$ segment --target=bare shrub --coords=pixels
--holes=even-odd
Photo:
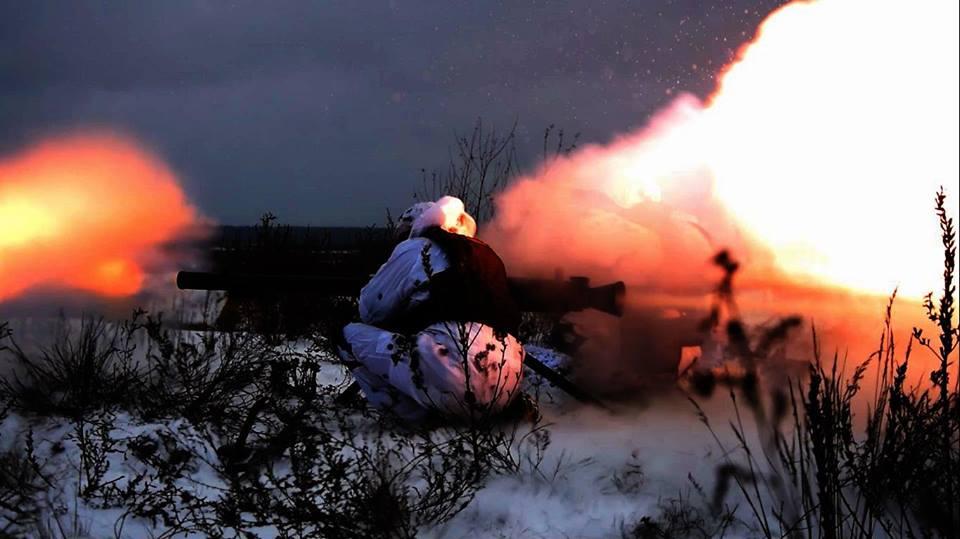
[[[834,353],[831,361],[823,361],[814,331],[814,352],[807,381],[794,380],[786,387],[763,387],[753,367],[768,354],[757,353],[766,347],[749,343],[745,326],[735,318],[726,326],[729,339],[746,367],[746,376],[711,378],[703,387],[729,386],[737,420],[731,425],[738,446],[729,449],[715,437],[728,459],[718,470],[713,506],[718,509],[733,482],[749,507],[761,534],[766,537],[844,537],[957,536],[960,524],[960,382],[950,385],[949,374],[958,334],[954,319],[956,234],[952,219],[946,216],[945,199],[942,189],[934,200],[944,248],[943,289],[936,303],[929,294],[924,304],[929,318],[937,327],[937,344],[915,328],[902,356],[898,357],[891,328],[893,295],[887,308],[878,350],[847,372],[845,359]],[[931,388],[906,387],[907,372],[915,344],[925,348],[937,358],[939,367],[930,374]],[[855,428],[853,402],[861,393],[864,374],[872,363],[879,371],[878,383],[862,433]],[[748,442],[739,403],[746,404],[761,439],[762,454],[755,453]],[[732,275],[736,266],[726,258],[728,273],[719,291],[732,299]],[[708,418],[694,401],[705,425],[713,432]],[[738,449],[743,459],[729,458]],[[789,415],[791,426],[782,425]],[[778,329],[771,336],[781,338]]]
[[[426,527],[446,522],[464,508],[491,474],[516,472],[539,463],[549,441],[541,427],[508,422],[413,428],[365,409],[341,408],[336,399],[339,387],[317,385],[317,376],[327,356],[321,339],[306,348],[272,344],[253,333],[179,332],[165,326],[161,318],[138,312],[115,337],[98,325],[85,326],[82,340],[55,342],[52,349],[65,352],[30,355],[13,343],[8,349],[29,361],[38,374],[4,381],[16,408],[50,416],[65,415],[73,427],[59,440],[49,440],[45,465],[11,453],[0,458],[0,508],[17,512],[16,521],[38,534],[56,534],[72,526],[50,517],[70,514],[62,502],[36,498],[61,484],[76,485],[69,495],[89,508],[122,508],[118,529],[131,517],[151,522],[158,538],[192,535],[215,537],[248,535],[265,526],[274,527],[282,537],[413,537]],[[120,410],[138,420],[156,422],[146,432],[129,436],[116,428]],[[22,397],[41,388],[54,387],[72,397],[37,406]],[[71,379],[68,368],[91,364],[99,367],[97,381]],[[114,372],[123,373],[123,399],[97,384],[111,383]],[[83,356],[65,353],[76,349],[92,351]],[[46,476],[33,472],[50,465]]]
[[[445,522],[467,506],[490,473],[520,471],[527,451],[519,449],[526,444],[542,444],[533,450],[544,451],[543,438],[532,435],[518,439],[516,428],[477,430],[450,427],[434,430],[405,430],[368,411],[352,411],[332,406],[337,394],[330,388],[321,388],[314,399],[270,402],[258,412],[260,425],[241,446],[222,443],[223,438],[212,431],[167,429],[125,440],[127,462],[141,471],[125,484],[102,483],[99,490],[83,492],[85,499],[104,505],[124,507],[129,515],[147,519],[162,527],[164,538],[187,533],[213,537],[243,535],[265,526],[275,528],[281,537],[415,537],[423,528]],[[197,489],[192,477],[203,462],[212,467],[220,486],[212,490]],[[219,461],[209,459],[214,452],[220,456]]]
[[[656,516],[643,516],[631,528],[623,530],[622,537],[633,539],[673,539],[688,538],[704,539],[716,537],[724,537],[729,530],[738,524],[732,511],[726,511],[715,514],[710,513],[687,497],[680,496],[661,500],[657,505],[659,512]]]
[[[85,316],[81,321],[79,330],[74,330],[62,316],[56,325],[52,343],[35,351],[26,351],[7,330],[6,335],[0,334],[0,356],[10,363],[11,372],[0,379],[0,398],[12,409],[25,414],[44,416],[55,415],[79,417],[98,409],[120,406],[129,403],[136,393],[136,364],[133,358],[133,322],[116,325],[106,323],[103,319]]]
[[[206,331],[202,332],[185,332],[170,330],[164,326],[162,316],[145,316],[142,327],[148,338],[145,353],[146,369],[141,377],[136,411],[148,419],[164,419],[182,417],[195,424],[206,423],[221,426],[233,422],[265,391],[271,363],[283,361],[283,353],[270,346],[263,337],[255,333]]]
[[[14,537],[25,533],[39,522],[42,506],[41,494],[47,486],[43,482],[38,472],[36,461],[32,457],[32,441],[26,448],[19,445],[0,453],[0,537]]]
[[[433,169],[428,173],[427,169],[421,169],[421,185],[414,193],[414,198],[419,201],[435,200],[444,195],[455,196],[464,202],[466,210],[480,223],[490,220],[495,210],[494,199],[513,179],[520,171],[516,141],[517,121],[505,132],[497,131],[496,127],[486,127],[479,117],[469,135],[455,134],[455,145],[449,152],[448,163],[444,170]],[[551,124],[544,131],[541,163],[549,163],[551,159],[570,154],[578,145],[579,133],[568,136],[563,129]]]
[[[505,134],[498,133],[495,128],[484,128],[482,120],[478,118],[470,135],[455,135],[455,148],[451,149],[448,163],[445,171],[433,170],[428,174],[425,168],[421,170],[422,178],[420,187],[413,196],[418,200],[435,200],[444,195],[455,196],[464,202],[467,210],[479,223],[489,218],[493,212],[493,196],[505,187],[516,171],[516,121]]]

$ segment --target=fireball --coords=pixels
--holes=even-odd
[[[958,3],[945,1],[823,0],[816,2],[794,2],[769,15],[754,40],[741,51],[739,60],[726,70],[701,119],[707,141],[705,159],[715,179],[715,193],[744,229],[774,252],[777,266],[791,275],[861,291],[887,294],[898,286],[904,295],[918,297],[937,287],[935,279],[943,255],[932,210],[934,193],[943,184],[956,205],[960,123],[958,76]]]
[[[139,291],[145,279],[143,264],[157,246],[174,238],[199,220],[197,213],[186,199],[174,174],[158,159],[124,137],[98,134],[72,136],[42,142],[0,162],[0,302],[39,285],[76,288],[111,297],[130,295]]]
[[[944,256],[932,207],[935,193],[942,184],[956,209],[960,126],[958,78],[958,3],[941,0],[823,0],[788,4],[769,16],[735,61],[719,75],[717,89],[705,102],[684,94],[653,116],[645,126],[606,145],[593,145],[548,164],[518,182],[497,200],[497,218],[485,231],[514,271],[551,275],[543,260],[601,279],[618,278],[639,287],[672,293],[711,289],[707,261],[719,248],[730,248],[746,269],[740,282],[762,291],[782,292],[794,286],[830,288],[886,296],[897,286],[901,296],[916,298],[943,285],[935,281]],[[562,228],[529,227],[523,223],[564,223]]]

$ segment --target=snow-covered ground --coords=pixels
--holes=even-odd
[[[424,537],[619,537],[643,516],[657,517],[670,499],[684,499],[703,508],[705,500],[693,487],[690,476],[709,492],[717,465],[723,460],[716,442],[697,416],[695,409],[679,391],[669,392],[645,405],[624,405],[611,412],[577,403],[528,371],[526,391],[540,395],[540,408],[551,439],[540,468],[516,475],[492,477],[466,509],[445,524],[423,531]],[[122,510],[90,507],[76,495],[80,473],[75,427],[49,420],[31,422],[12,414],[0,426],[0,450],[10,449],[31,431],[38,455],[52,467],[48,472],[62,480],[50,486],[47,497],[66,511],[58,517],[50,516],[50,527],[78,528],[83,537],[143,537],[157,534],[164,528],[133,516],[121,519]],[[224,485],[212,470],[217,458],[213,449],[183,421],[145,424],[123,413],[113,419],[112,438],[129,440],[141,435],[167,431],[195,441],[191,450],[203,457],[189,484],[200,494],[212,494]],[[106,481],[117,480],[119,485],[139,473],[119,453],[111,456]],[[337,385],[347,375],[332,363],[323,367],[320,383]],[[550,365],[562,367],[567,358],[533,346],[530,350]],[[725,396],[710,407],[716,425],[727,425]],[[265,538],[274,534],[270,529],[257,530]],[[20,329],[30,329],[31,324],[21,324]]]
[[[550,420],[551,444],[539,475],[493,477],[467,508],[448,523],[425,532],[428,537],[613,537],[643,516],[658,516],[658,503],[670,498],[689,497],[699,502],[687,478],[687,473],[710,485],[718,456],[711,440],[690,410],[650,408],[632,414],[613,417],[597,410],[578,409],[560,413],[544,409],[546,419]],[[121,509],[95,509],[76,499],[77,453],[70,425],[32,425],[34,440],[46,460],[58,445],[62,446],[66,458],[56,459],[60,471],[49,470],[53,476],[65,479],[53,486],[47,496],[69,510],[59,518],[66,525],[76,520],[87,537],[112,537],[117,529]],[[177,422],[165,424],[139,424],[123,414],[117,417],[113,437],[128,438],[165,429],[182,432],[190,428]],[[3,423],[0,438],[6,448],[27,432],[28,424],[13,416]],[[147,522],[130,517],[123,525],[121,537],[143,537],[159,531]],[[209,466],[204,466],[193,475],[194,486],[224,487]],[[111,479],[136,472],[125,466],[119,456],[113,456]],[[205,454],[212,462],[217,459],[211,448],[199,443],[192,448]],[[262,530],[263,536],[270,536],[269,530]]]
[[[706,502],[690,481],[691,476],[710,493],[716,468],[723,460],[715,439],[699,419],[695,408],[680,391],[669,391],[646,405],[615,405],[612,412],[574,402],[557,389],[550,388],[540,408],[550,429],[551,443],[539,475],[500,477],[490,482],[467,509],[446,525],[431,531],[434,537],[571,537],[586,538],[619,537],[643,516],[658,517],[670,500],[682,500],[705,508]],[[717,397],[708,410],[716,424],[726,425],[731,411],[724,397]],[[541,349],[534,349],[538,356],[553,359],[559,357]],[[720,432],[721,440],[730,447],[733,443],[727,432]],[[540,382],[535,376],[528,376],[528,382]]]

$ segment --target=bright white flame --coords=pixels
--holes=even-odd
[[[704,118],[709,140],[707,160],[716,179],[715,192],[744,228],[774,250],[778,266],[787,272],[857,289],[885,293],[898,284],[905,295],[919,296],[935,287],[935,269],[942,255],[931,210],[933,195],[940,184],[948,187],[955,208],[958,171],[958,100],[958,40],[958,2],[932,0],[825,0],[809,3],[793,2],[766,19],[756,40],[742,52],[742,58],[725,73]]]
[[[720,78],[719,88],[705,105],[685,94],[656,114],[646,126],[605,146],[587,146],[570,156],[547,164],[499,197],[497,219],[484,231],[514,271],[550,274],[550,264],[599,279],[616,278],[660,290],[707,290],[706,261],[719,247],[730,247],[747,269],[740,282],[765,290],[789,284],[832,285],[886,296],[898,284],[902,296],[918,297],[935,288],[943,253],[937,235],[932,198],[940,185],[945,185],[956,216],[960,90],[958,86],[958,3],[940,0],[823,0],[791,3],[769,16],[750,45]]]

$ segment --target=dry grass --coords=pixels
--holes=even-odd
[[[0,360],[16,365],[15,374],[0,381],[3,409],[12,409],[34,425],[71,425],[62,442],[44,442],[60,448],[45,455],[46,471],[24,451],[0,454],[0,519],[19,529],[53,530],[45,516],[63,514],[63,502],[52,505],[42,495],[59,485],[75,485],[74,491],[59,493],[89,507],[122,509],[122,521],[134,518],[152,522],[161,538],[187,533],[213,537],[240,536],[267,525],[284,537],[414,537],[421,529],[447,521],[463,509],[493,473],[516,473],[537,465],[549,441],[539,426],[516,423],[454,425],[430,429],[412,429],[365,409],[346,408],[336,403],[339,387],[317,384],[319,369],[328,368],[325,339],[318,335],[312,346],[294,346],[247,333],[183,332],[166,328],[161,319],[139,312],[119,326],[87,318],[78,331],[61,331],[49,347],[35,350],[20,345],[3,325]],[[158,428],[144,434],[129,437],[116,429],[119,414]],[[221,487],[200,489],[194,476],[199,469],[208,469],[208,479]]]
[[[957,346],[958,331],[955,320],[956,230],[946,211],[943,191],[936,195],[935,207],[940,223],[944,251],[943,286],[936,301],[929,295],[924,306],[937,334],[930,339],[917,327],[902,353],[895,347],[891,325],[892,296],[877,351],[848,371],[845,359],[835,354],[829,361],[823,358],[814,332],[814,356],[810,362],[808,380],[793,380],[785,386],[764,387],[756,370],[794,323],[789,319],[754,338],[735,315],[727,324],[727,333],[745,370],[745,375],[729,379],[701,381],[699,387],[727,386],[737,417],[731,425],[738,447],[724,447],[701,408],[694,402],[703,420],[723,450],[728,459],[718,470],[713,505],[718,511],[734,484],[750,510],[756,531],[764,537],[957,537],[960,531],[960,383],[949,378]],[[908,387],[906,381],[912,355],[918,347],[934,355],[938,366],[929,376],[929,387]],[[725,256],[717,260],[728,272],[717,294],[734,314],[732,279],[737,266]],[[855,420],[856,399],[867,399],[869,406],[865,426],[859,429]],[[873,396],[864,394],[863,377],[869,368],[879,369]],[[761,436],[759,453],[748,440],[743,411]]]

